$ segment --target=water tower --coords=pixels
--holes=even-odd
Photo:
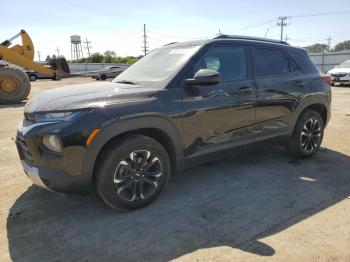
[[[77,60],[81,58],[83,58],[83,54],[81,42],[81,37],[77,35],[73,35],[70,37],[71,41],[71,60]]]

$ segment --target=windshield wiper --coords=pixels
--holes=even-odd
[[[129,80],[119,80],[121,81],[116,81],[116,83],[120,83],[134,85],[139,85],[139,82],[137,82]]]

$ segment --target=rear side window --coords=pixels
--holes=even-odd
[[[319,72],[308,56],[308,55],[307,51],[302,49],[296,48],[291,48],[288,52],[288,53],[298,65],[305,74],[319,74]]]
[[[283,53],[278,50],[259,48],[254,48],[252,49],[254,72],[255,77],[261,77],[276,76],[285,74],[290,72],[291,67],[289,61],[283,54]]]

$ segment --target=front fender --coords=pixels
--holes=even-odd
[[[156,114],[147,116],[143,115],[141,116],[133,116],[116,120],[104,126],[98,134],[87,148],[86,153],[84,159],[83,170],[82,174],[93,178],[93,173],[97,158],[103,147],[110,141],[114,138],[124,133],[132,131],[139,129],[154,128],[158,129],[168,135],[170,138],[174,147],[176,156],[175,162],[177,171],[183,169],[183,149],[181,136],[178,129],[174,123],[169,119],[161,115]]]

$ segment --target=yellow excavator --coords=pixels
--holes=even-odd
[[[66,59],[63,57],[59,57],[51,60],[46,64],[42,64],[34,62],[34,54],[35,54],[33,42],[25,30],[21,30],[18,34],[5,41],[0,44],[0,104],[9,104],[18,103],[26,99],[30,92],[31,87],[29,78],[25,72],[21,69],[19,67],[45,74],[52,76],[55,79],[66,77],[70,75],[70,71]],[[12,41],[21,36],[22,45],[13,45]]]

